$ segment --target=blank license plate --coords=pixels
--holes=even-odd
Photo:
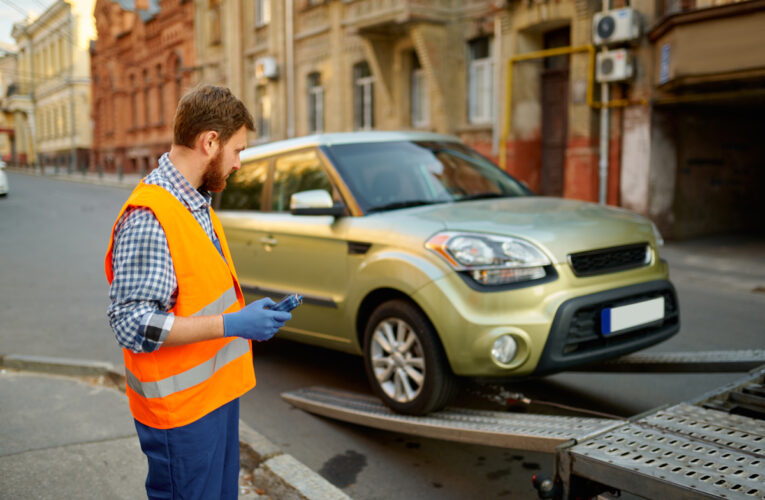
[[[664,297],[658,297],[658,298],[618,307],[610,308],[606,308],[601,311],[601,330],[603,335],[608,335],[632,328],[633,327],[655,322],[664,318]]]

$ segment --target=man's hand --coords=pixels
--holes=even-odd
[[[248,305],[239,311],[232,313],[223,314],[224,336],[229,337],[236,336],[258,341],[264,341],[270,339],[292,316],[290,312],[274,311],[266,308],[275,305],[274,301],[269,298],[263,298]]]

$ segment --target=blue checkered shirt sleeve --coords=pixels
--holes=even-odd
[[[153,212],[146,208],[134,208],[125,212],[115,230],[113,254],[113,279],[110,290],[111,303],[107,312],[109,321],[119,345],[136,353],[155,351],[161,346],[173,325],[174,315],[167,312],[174,306],[176,299],[177,281],[165,234],[162,227]]]

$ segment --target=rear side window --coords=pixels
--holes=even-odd
[[[271,210],[275,212],[286,212],[290,210],[290,197],[295,193],[304,191],[322,189],[326,191],[332,196],[333,192],[332,184],[315,150],[311,150],[287,155],[276,159],[275,164],[273,186],[271,201]]]
[[[225,190],[221,193],[219,203],[216,209],[223,210],[241,210],[260,211],[262,206],[262,198],[265,192],[264,188],[266,183],[268,170],[268,161],[261,161],[245,164],[228,178]]]

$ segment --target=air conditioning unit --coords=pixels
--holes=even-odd
[[[599,12],[594,15],[593,22],[593,41],[595,45],[607,45],[617,43],[633,41],[639,38],[641,34],[641,29],[640,14],[632,8],[622,8],[603,12]]]
[[[274,79],[278,78],[278,71],[276,61],[273,57],[263,57],[256,60],[255,65],[255,76],[257,80],[264,79]]]
[[[618,49],[605,52],[601,52],[596,54],[596,81],[601,83],[606,82],[613,82],[626,80],[632,78],[634,71],[633,60],[631,52],[626,49]]]

